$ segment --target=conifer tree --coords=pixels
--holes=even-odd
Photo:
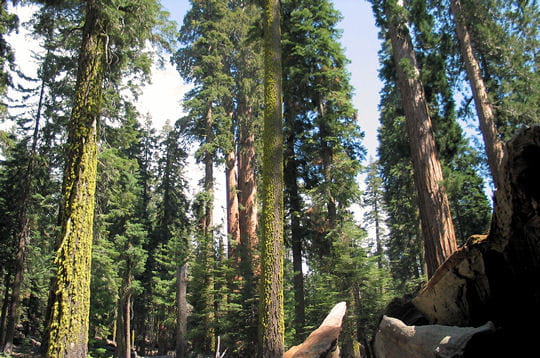
[[[47,345],[47,356],[61,357],[68,356],[83,356],[87,354],[89,304],[90,268],[93,229],[94,200],[97,164],[97,138],[102,105],[103,82],[105,71],[110,71],[112,79],[114,72],[113,67],[109,62],[109,56],[113,47],[118,60],[115,64],[119,70],[126,66],[127,54],[135,55],[140,52],[139,59],[145,56],[144,52],[138,51],[151,36],[154,28],[159,22],[159,7],[156,2],[149,0],[135,6],[119,6],[92,0],[83,2],[85,17],[79,54],[77,82],[75,88],[75,97],[69,125],[67,161],[64,173],[63,198],[60,211],[62,228],[55,262],[57,269],[51,302],[51,312],[48,320]]]
[[[263,144],[262,185],[262,204],[263,208],[261,220],[261,261],[259,327],[261,358],[275,358],[282,357],[284,352],[283,280],[283,166],[282,99],[281,35],[280,22],[280,3],[276,0],[266,0],[263,5],[264,57],[264,121]]]
[[[380,2],[372,1],[380,25],[387,27],[392,49],[398,85],[406,118],[406,122],[418,196],[419,210],[420,214],[428,275],[430,277],[444,260],[457,249],[454,229],[448,199],[443,187],[439,186],[443,180],[442,169],[438,156],[428,107],[420,78],[420,74],[407,23],[405,8],[394,1],[386,1]],[[377,7],[381,7],[383,14],[378,13]]]

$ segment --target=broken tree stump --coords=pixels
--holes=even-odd
[[[292,347],[284,354],[284,358],[339,358],[339,347],[337,346],[338,338],[342,328],[343,319],[346,313],[346,302],[341,302],[336,305],[333,308],[319,327],[309,335],[307,339],[300,345]]]

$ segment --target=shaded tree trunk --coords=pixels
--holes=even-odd
[[[388,28],[397,75],[397,81],[405,113],[414,172],[415,183],[418,193],[419,211],[424,242],[424,255],[427,266],[428,277],[432,276],[435,271],[457,248],[455,234],[447,196],[442,184],[443,176],[434,138],[431,120],[422,84],[419,78],[419,72],[415,54],[406,21],[395,7],[400,7],[395,0],[390,0],[394,5],[385,4],[385,11],[388,19]]]
[[[238,186],[239,208],[239,218],[240,240],[242,249],[246,251],[241,254],[243,260],[249,260],[248,265],[252,274],[256,277],[260,271],[258,262],[258,258],[255,252],[258,247],[259,241],[257,233],[258,215],[257,204],[256,200],[257,196],[256,165],[255,138],[253,124],[253,110],[244,103],[240,103],[238,158]]]
[[[187,301],[187,284],[188,282],[187,265],[186,263],[178,268],[177,273],[176,287],[177,289],[176,296],[177,294],[177,315],[176,338],[176,357],[181,358],[187,357],[187,316],[188,312]]]
[[[301,205],[298,186],[298,164],[295,157],[295,152],[294,145],[297,140],[293,129],[286,138],[286,151],[285,156],[286,160],[285,167],[285,178],[284,178],[286,198],[289,207],[290,225],[293,271],[294,275],[293,280],[295,303],[295,317],[294,321],[295,335],[295,339],[299,341],[304,340],[305,310],[305,299],[302,260],[302,232],[300,224]],[[290,117],[287,121],[291,123]],[[288,126],[292,129],[292,125]]]
[[[280,7],[279,0],[265,0],[263,4],[264,56],[264,124],[263,138],[262,199],[263,210],[262,215],[261,263],[259,328],[261,356],[265,358],[282,358],[284,351],[283,275],[283,155],[282,90]]]
[[[24,266],[26,258],[28,241],[30,234],[28,212],[32,191],[32,183],[33,175],[37,153],[37,147],[40,124],[41,114],[43,104],[45,85],[45,80],[41,81],[40,94],[32,139],[32,143],[29,161],[26,170],[24,178],[22,178],[22,190],[19,208],[20,210],[18,218],[17,245],[17,252],[15,260],[15,273],[11,290],[12,291],[7,319],[5,337],[0,342],[2,343],[4,352],[8,353],[12,352],[15,327],[18,320],[18,307],[20,303],[20,296],[23,279]]]
[[[205,170],[204,185],[204,189],[207,195],[205,203],[203,223],[204,241],[202,251],[205,270],[205,287],[206,291],[203,295],[204,305],[206,314],[205,318],[205,337],[203,345],[206,352],[210,352],[214,349],[215,343],[215,317],[214,280],[214,251],[213,246],[214,242],[213,227],[214,226],[213,219],[214,185],[213,172],[213,153],[206,151],[204,159]],[[208,107],[205,126],[206,126],[206,143],[211,144],[214,141],[212,108],[210,103]]]
[[[118,303],[117,333],[117,358],[130,358],[131,354],[131,293],[129,292],[129,288],[124,288]]]
[[[87,0],[86,5],[86,15],[79,60],[74,106],[68,126],[69,127],[67,160],[63,186],[63,202],[61,208],[61,234],[55,263],[57,268],[52,294],[51,316],[48,324],[47,357],[85,357],[87,352],[90,294],[90,272],[97,162],[97,134],[101,105],[104,58],[104,38],[101,33],[98,4],[92,0]]]
[[[494,110],[489,100],[485,84],[482,78],[479,64],[475,56],[471,38],[463,17],[461,0],[451,0],[451,11],[453,15],[458,39],[468,78],[470,82],[476,109],[479,121],[479,125],[485,146],[489,168],[496,188],[501,188],[502,173],[500,173],[502,163],[504,155],[504,150],[503,143],[499,137],[495,123]]]

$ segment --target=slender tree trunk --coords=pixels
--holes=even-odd
[[[504,149],[503,142],[500,140],[496,126],[493,108],[489,100],[485,84],[482,78],[479,64],[475,56],[473,47],[469,32],[466,25],[460,0],[451,0],[451,9],[454,19],[458,40],[460,44],[462,54],[468,78],[470,82],[479,121],[479,125],[483,138],[489,167],[496,188],[500,188],[502,178],[501,167],[504,156]]]
[[[41,114],[43,103],[45,86],[45,82],[43,79],[41,83],[40,93],[32,141],[30,156],[24,178],[22,178],[22,190],[19,208],[17,239],[18,247],[15,262],[15,273],[11,290],[12,293],[8,312],[5,339],[6,340],[2,340],[4,353],[12,353],[15,326],[18,320],[18,307],[20,303],[20,296],[23,279],[24,266],[26,258],[27,248],[30,235],[28,213],[28,209],[32,192],[32,182],[37,152],[37,147]]]
[[[237,252],[237,248],[240,243],[239,209],[238,190],[237,163],[236,151],[235,149],[228,153],[226,160],[226,185],[227,207],[227,222],[228,244],[228,258],[234,258],[238,265],[239,258]]]
[[[130,283],[128,282],[126,286],[121,289],[122,293],[118,303],[118,313],[119,311],[117,322],[118,331],[117,334],[118,339],[117,342],[117,358],[130,358],[131,354],[131,323],[130,325],[131,317],[131,294],[129,291],[129,287]]]
[[[397,74],[397,80],[407,121],[407,127],[414,172],[415,183],[418,193],[419,207],[428,277],[432,276],[434,272],[447,257],[457,249],[457,245],[447,195],[442,185],[443,177],[441,165],[439,161],[432,128],[432,124],[422,84],[419,78],[419,72],[414,51],[405,20],[400,13],[387,3],[385,9],[388,20],[388,27]],[[389,0],[397,7],[396,0]]]
[[[6,331],[5,328],[6,321],[9,302],[10,282],[11,275],[8,270],[5,275],[4,282],[4,294],[1,311],[0,316],[0,343],[4,344],[6,336],[5,338]]]
[[[86,0],[86,16],[82,39],[82,45],[79,56],[78,71],[74,104],[69,124],[68,153],[64,178],[60,244],[55,261],[57,268],[52,301],[50,322],[48,324],[48,344],[47,357],[61,358],[66,357],[86,357],[87,351],[90,296],[90,272],[93,231],[94,203],[97,166],[97,135],[102,93],[104,53],[104,38],[101,33],[98,4],[93,0]]]
[[[264,106],[263,159],[262,178],[263,182],[262,199],[263,209],[262,218],[261,267],[260,323],[261,355],[265,358],[282,358],[284,351],[283,277],[283,157],[282,88],[280,12],[280,5],[279,0],[265,0],[263,5],[264,31]]]
[[[256,162],[255,139],[253,124],[253,111],[242,101],[240,107],[239,125],[238,166],[238,184],[240,241],[242,247],[241,260],[248,261],[251,276],[257,276],[260,271],[256,253],[259,243],[257,232],[258,217],[257,202]]]
[[[373,208],[374,212],[375,228],[376,252],[378,257],[377,258],[377,264],[379,269],[382,269],[383,265],[383,249],[382,244],[380,224],[379,210],[379,202],[378,198],[375,193],[374,195],[376,196],[374,199],[374,204]]]
[[[305,305],[304,284],[302,264],[302,232],[300,224],[301,205],[300,201],[297,178],[298,178],[298,164],[295,158],[295,153],[294,146],[296,139],[293,129],[292,129],[286,140],[286,153],[285,176],[284,180],[285,184],[285,190],[290,212],[290,225],[293,268],[294,276],[293,281],[295,301],[295,314],[294,325],[296,334],[295,338],[298,342],[302,342],[306,338],[304,337],[305,315]],[[294,127],[290,118],[286,121],[290,122],[289,129]]]
[[[204,222],[203,227],[204,233],[203,254],[204,266],[206,270],[205,275],[205,287],[206,291],[203,298],[206,313],[205,322],[205,336],[204,348],[206,352],[211,352],[215,346],[215,309],[214,286],[214,253],[213,246],[214,242],[213,227],[213,212],[214,190],[213,167],[213,153],[207,151],[204,158],[205,169],[204,186],[207,197],[205,205]],[[212,143],[214,139],[213,130],[213,121],[211,104],[209,104],[206,119],[206,143]]]
[[[176,339],[176,358],[187,358],[187,341],[186,337],[187,331],[187,285],[188,281],[187,268],[187,264],[183,264],[177,271],[177,316]]]

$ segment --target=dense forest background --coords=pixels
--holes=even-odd
[[[538,73],[540,13],[536,0],[371,1],[381,40],[379,77],[382,81],[377,158],[366,158],[362,121],[352,103],[353,90],[338,26],[341,16],[330,0],[280,1],[280,69],[269,70],[268,51],[272,40],[267,7],[271,2],[193,0],[181,24],[173,23],[158,1],[38,0],[34,1],[2,1],[0,9],[0,116],[11,128],[0,131],[0,346],[9,355],[14,346],[47,345],[49,356],[64,356],[60,342],[78,341],[92,357],[112,356],[106,342],[115,341],[118,356],[128,357],[132,349],[143,355],[213,354],[218,341],[231,357],[271,356],[260,352],[259,337],[266,327],[267,282],[281,285],[283,340],[286,348],[303,341],[337,301],[348,302],[348,316],[340,340],[345,357],[372,339],[382,311],[393,297],[415,292],[436,268],[430,228],[447,219],[452,225],[452,242],[462,245],[471,235],[487,232],[491,217],[491,192],[497,185],[497,166],[490,153],[520,129],[539,122],[540,80]],[[155,63],[170,61],[190,88],[182,100],[183,113],[156,131],[148,114],[138,112],[136,103]],[[266,276],[274,255],[268,246],[269,189],[278,187],[284,207],[272,219],[282,225],[282,276]],[[25,26],[39,45],[37,74],[28,73],[24,64],[17,61],[8,35]],[[423,135],[413,135],[409,90],[415,88],[429,120],[431,158],[423,150]],[[281,125],[274,133],[268,130],[269,73],[279,74],[282,96],[277,96]],[[443,190],[449,218],[444,219],[429,209],[422,183],[431,181]],[[32,6],[36,10],[29,22],[19,23],[16,6]],[[283,179],[274,184],[268,168],[273,160],[282,168]],[[216,179],[224,183],[226,203],[216,201]],[[225,225],[216,224],[214,207],[226,207]],[[278,160],[268,157],[273,137],[283,153]],[[487,97],[481,99],[472,69],[476,69]],[[422,171],[422,163],[436,157],[435,172]],[[480,125],[481,135],[471,140],[463,131]],[[198,187],[188,187],[187,173],[200,175]],[[79,336],[61,341],[65,325]],[[90,287],[68,284],[86,276]],[[490,143],[485,123],[491,124],[494,135]],[[467,57],[465,38],[470,40],[472,57]],[[492,116],[480,110],[488,102]],[[67,322],[64,304],[73,316]]]

